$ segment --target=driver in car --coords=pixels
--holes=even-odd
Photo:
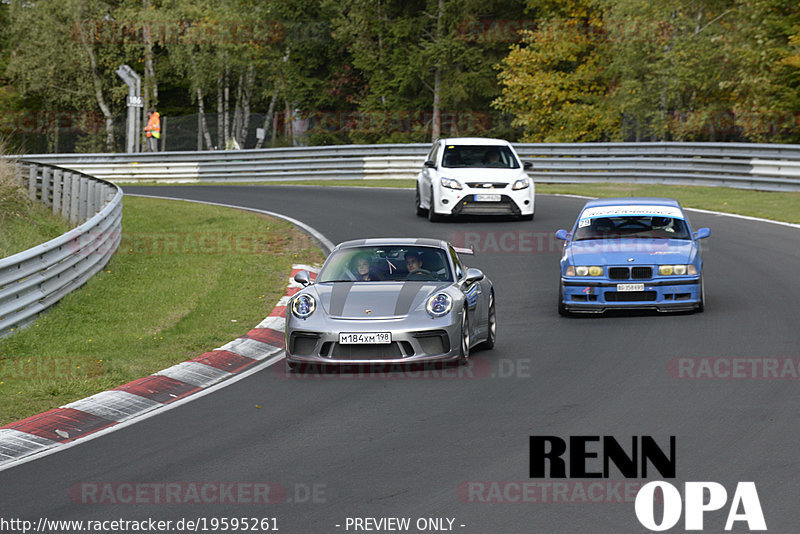
[[[405,261],[408,272],[407,278],[408,280],[423,279],[429,279],[431,273],[422,267],[423,261],[420,253],[412,252],[407,252],[405,255]]]

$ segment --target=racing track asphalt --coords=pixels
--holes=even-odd
[[[769,532],[795,532],[800,514],[797,450],[800,428],[796,379],[678,379],[667,371],[675,358],[797,358],[800,246],[800,231],[787,227],[708,214],[689,214],[694,226],[710,226],[713,236],[704,242],[707,308],[704,314],[663,315],[640,313],[565,319],[556,314],[558,246],[550,246],[554,230],[571,225],[583,199],[539,195],[534,222],[472,220],[432,224],[414,215],[411,190],[261,186],[193,186],[189,187],[125,187],[126,192],[204,200],[275,211],[306,222],[333,241],[376,236],[418,236],[477,242],[478,253],[465,263],[483,269],[496,285],[499,341],[494,351],[476,352],[472,376],[459,378],[397,374],[386,376],[335,375],[286,378],[280,364],[172,410],[63,451],[0,472],[0,518],[47,519],[171,519],[205,517],[276,517],[281,533],[345,532],[346,517],[450,517],[457,532],[584,532],[601,533],[644,532],[630,503],[481,503],[463,489],[472,481],[495,482],[519,500],[510,482],[528,482],[528,436],[610,435],[626,445],[632,436],[651,435],[665,448],[671,434],[677,437],[677,479],[670,481],[680,488],[683,481],[717,481],[732,495],[737,481],[755,481]],[[288,501],[271,505],[89,504],[71,500],[69,490],[82,482],[135,483],[184,482],[270,482],[287,489]],[[707,532],[722,532],[728,508],[706,516]],[[303,499],[313,485],[317,499]]]

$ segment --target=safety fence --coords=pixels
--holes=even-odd
[[[534,163],[529,175],[537,181],[549,183],[627,182],[725,186],[750,189],[800,191],[800,145],[665,142],[661,143],[614,143],[534,144],[520,143],[514,145],[522,158]],[[153,182],[237,182],[290,181],[314,179],[339,180],[415,178],[430,148],[430,144],[385,144],[280,148],[232,151],[173,152],[129,154],[65,154],[29,156],[34,160],[54,164],[120,183]]]
[[[121,237],[123,191],[117,185],[79,172],[28,161],[16,163],[16,175],[32,198],[77,226],[59,237],[14,255],[0,259],[0,338],[32,322],[37,315],[86,282],[91,276],[104,267],[119,245]]]

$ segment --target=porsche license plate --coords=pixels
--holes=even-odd
[[[497,194],[475,194],[473,199],[477,202],[501,202],[501,195]]]
[[[391,332],[367,332],[365,333],[339,333],[339,344],[387,344],[391,343]]]
[[[617,284],[617,291],[622,292],[633,292],[644,291],[644,284],[634,284]]]

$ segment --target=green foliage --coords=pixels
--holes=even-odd
[[[248,114],[269,115],[267,145],[426,141],[431,135],[434,105],[442,112],[442,135],[496,135],[514,140],[571,141],[636,140],[800,141],[795,115],[800,103],[800,9],[796,0],[415,0],[69,0],[60,2],[0,1],[0,111],[9,111],[0,128],[7,135],[26,113],[36,126],[30,133],[48,132],[49,149],[97,150],[121,146],[122,128],[106,131],[124,115],[126,88],[114,70],[125,63],[141,74],[162,114],[172,116],[197,114],[202,97],[204,114],[227,114],[229,127],[217,129],[216,117],[209,120],[208,143],[219,146],[256,128]],[[83,137],[67,145],[59,137],[55,112],[78,115]],[[292,138],[291,119],[305,119],[310,129],[304,139]],[[14,130],[12,144],[25,144],[26,138]]]
[[[800,140],[795,122],[798,92],[797,30],[800,25],[800,5],[784,0],[697,0],[689,3],[678,0],[575,0],[557,4],[544,0],[529,1],[529,8],[542,18],[537,30],[526,33],[523,44],[514,48],[500,66],[499,79],[504,91],[493,105],[515,116],[515,123],[525,127],[525,140],[573,141],[602,140],[764,141],[787,142]]]

